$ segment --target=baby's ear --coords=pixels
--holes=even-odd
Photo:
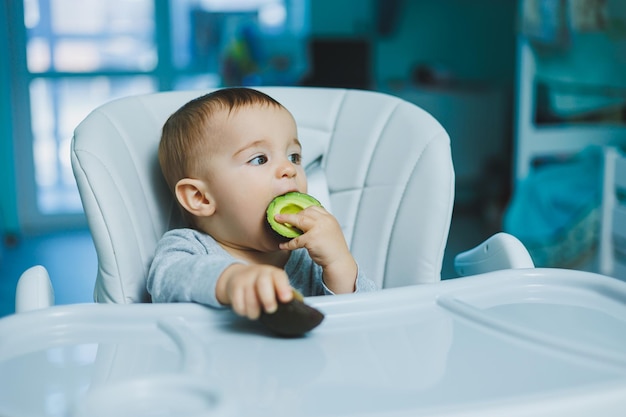
[[[185,178],[180,180],[179,180],[175,187],[175,191],[176,197],[180,205],[191,214],[197,217],[204,217],[211,216],[215,211],[215,207],[212,198],[208,192],[208,188],[204,182],[197,179]]]

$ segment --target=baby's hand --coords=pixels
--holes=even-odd
[[[270,265],[257,265],[233,264],[224,271],[218,280],[216,291],[216,295],[219,302],[225,305],[230,305],[237,314],[253,320],[258,319],[262,311],[269,313],[275,312],[278,306],[278,302],[285,303],[291,301],[294,295],[287,276],[284,270]]]
[[[354,292],[357,272],[357,265],[349,250],[340,226],[335,217],[322,207],[312,206],[294,214],[278,214],[274,217],[277,222],[290,224],[303,231],[302,235],[280,244],[280,248],[284,250],[294,250],[303,247],[307,249],[313,261],[322,267],[325,283],[334,293],[349,293]]]

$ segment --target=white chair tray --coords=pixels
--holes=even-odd
[[[505,270],[503,271],[417,286],[388,289],[375,293],[307,298],[308,302],[327,315],[321,325],[303,337],[288,339],[274,336],[258,324],[238,317],[228,310],[216,310],[193,304],[85,304],[60,306],[10,316],[0,320],[0,416],[180,416],[184,415],[299,416],[534,416],[583,415],[622,416],[626,407],[626,282],[591,273],[556,269]]]

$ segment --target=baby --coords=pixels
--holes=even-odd
[[[266,222],[266,208],[273,199],[288,192],[307,193],[307,181],[302,163],[302,151],[294,118],[286,108],[264,93],[248,88],[229,88],[219,90],[190,101],[170,116],[163,128],[159,151],[159,160],[165,178],[181,208],[190,227],[168,231],[159,242],[148,278],[148,289],[154,302],[196,302],[215,307],[230,306],[238,314],[255,320],[264,311],[270,314],[276,310],[279,302],[289,302],[293,296],[292,287],[307,296],[376,290],[376,285],[361,273],[349,249],[337,220],[322,207],[313,206],[295,214],[277,214],[274,219],[280,223],[288,223],[302,230],[303,234],[286,242],[270,229]]]

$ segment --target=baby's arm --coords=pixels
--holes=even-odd
[[[216,297],[215,290],[218,279],[224,270],[237,261],[227,254],[212,238],[191,229],[175,229],[166,233],[158,243],[150,269],[147,282],[147,289],[151,296],[153,302],[195,302],[218,308],[222,306]]]
[[[289,302],[293,296],[287,275],[282,269],[267,265],[248,265],[236,260],[226,252],[209,236],[190,229],[176,229],[166,233],[158,243],[154,259],[149,272],[147,287],[153,302],[196,302],[214,307],[231,306],[235,312],[253,319],[259,316],[261,308],[269,314],[277,309],[277,301]]]
[[[293,293],[287,276],[284,270],[270,265],[233,264],[224,270],[217,281],[216,290],[217,300],[224,305],[230,305],[237,314],[248,317],[253,320],[258,318],[263,310],[268,313],[274,313],[278,306],[278,302],[287,303],[293,298]]]
[[[302,230],[303,234],[287,242],[280,245],[280,249],[294,250],[303,247],[307,249],[313,261],[322,267],[324,283],[333,293],[354,293],[358,269],[357,264],[349,250],[340,226],[335,217],[321,207],[312,206],[296,214],[277,214],[274,219],[281,223],[288,223]]]

